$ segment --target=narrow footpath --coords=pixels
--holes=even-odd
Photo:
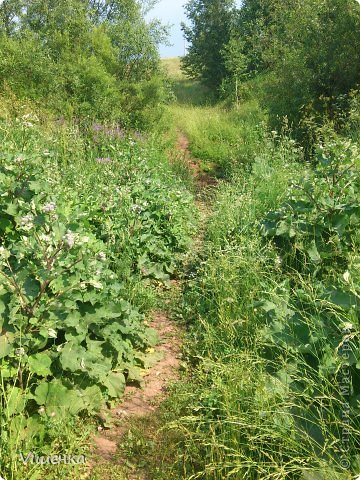
[[[126,465],[126,461],[119,452],[118,446],[131,427],[133,420],[143,419],[145,425],[147,417],[154,414],[166,397],[168,386],[180,378],[181,355],[183,332],[181,328],[169,315],[167,311],[155,311],[149,321],[150,326],[158,332],[160,340],[155,352],[157,360],[153,367],[148,369],[140,386],[126,386],[122,402],[110,411],[110,428],[99,428],[98,434],[94,439],[94,449],[89,471],[86,478],[91,478],[92,469],[104,465],[108,471],[110,465],[119,466]],[[195,189],[195,202],[199,215],[199,228],[196,236],[193,240],[192,257],[201,249],[206,222],[209,212],[208,197],[207,192],[211,191],[217,184],[216,178],[202,171],[200,161],[192,157],[189,146],[189,139],[178,129],[178,138],[175,152],[187,166],[192,176]],[[127,480],[149,480],[141,472],[136,472],[127,473]],[[172,289],[181,289],[180,281],[174,280],[172,284]]]

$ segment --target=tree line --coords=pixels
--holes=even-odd
[[[144,113],[156,107],[163,92],[163,86],[159,74],[159,64],[158,43],[164,39],[165,29],[157,22],[145,22],[144,15],[150,1],[122,0],[4,0],[0,6],[0,91],[15,94],[17,98],[25,98],[49,107],[66,116],[89,116],[101,119],[115,119],[126,124],[143,124],[148,119]]]
[[[183,68],[188,75],[200,79],[216,92],[239,98],[242,86],[251,79],[256,85],[256,79],[261,79],[263,87],[262,101],[269,111],[272,124],[277,125],[285,115],[291,125],[299,131],[305,129],[304,118],[309,123],[320,124],[324,116],[333,121],[339,111],[344,112],[349,106],[360,79],[360,4],[355,0],[244,0],[239,8],[233,0],[190,0],[185,7],[189,23],[183,26],[184,35],[190,46],[187,54],[183,60]]]

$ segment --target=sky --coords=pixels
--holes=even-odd
[[[155,18],[161,19],[162,23],[171,25],[169,41],[173,46],[160,46],[160,54],[162,58],[170,57],[183,56],[185,47],[184,38],[180,26],[181,22],[187,20],[185,14],[183,6],[187,3],[188,0],[159,0],[157,4],[148,15],[148,19]],[[241,4],[241,0],[236,0],[235,4],[239,6]]]
[[[160,0],[156,6],[151,11],[148,15],[148,19],[155,18],[159,18],[163,24],[171,24],[169,41],[173,46],[160,46],[160,54],[162,58],[168,57],[183,56],[184,54],[184,40],[180,25],[181,22],[186,20],[183,5],[187,3],[187,0]]]

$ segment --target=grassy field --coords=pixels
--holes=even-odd
[[[199,106],[196,84],[187,99],[169,106],[176,126],[189,137],[191,151],[211,173],[229,179],[219,186],[211,207],[202,248],[185,277],[182,301],[173,305],[173,315],[186,320],[189,336],[185,347],[187,366],[182,381],[175,385],[169,398],[147,428],[134,423],[130,445],[124,446],[132,461],[152,479],[282,479],[351,479],[351,472],[360,473],[357,454],[359,431],[354,402],[347,418],[342,415],[341,347],[347,322],[351,319],[352,339],[358,335],[357,302],[353,296],[358,279],[356,268],[359,250],[354,229],[349,230],[353,243],[340,252],[328,249],[321,233],[317,239],[315,251],[310,231],[326,219],[333,239],[344,242],[333,229],[331,211],[328,217],[312,199],[302,211],[308,199],[306,191],[299,186],[306,179],[317,194],[321,204],[330,193],[340,205],[356,203],[354,195],[345,185],[333,192],[329,178],[334,173],[341,183],[346,170],[357,177],[355,149],[345,140],[334,135],[323,148],[324,166],[315,171],[304,161],[302,150],[284,134],[266,130],[266,117],[251,97],[234,110],[203,101]],[[175,82],[183,81],[177,70],[178,60],[166,60],[166,65]],[[348,152],[348,166],[338,164],[338,151]],[[345,451],[343,433],[346,429],[351,418],[351,435]],[[344,298],[353,299],[354,305],[343,303],[337,295],[341,291]],[[271,226],[277,217],[283,227],[276,230]],[[351,369],[352,380],[356,386],[356,368]],[[348,266],[348,274],[343,272],[344,261]],[[337,293],[330,293],[336,283]],[[333,364],[328,363],[330,350]],[[306,222],[310,230],[303,229]]]
[[[8,480],[81,478],[125,480],[146,478],[153,480],[350,480],[360,474],[359,439],[359,298],[359,153],[352,140],[329,129],[312,163],[305,161],[303,150],[285,132],[268,130],[266,113],[260,107],[257,97],[261,84],[249,85],[246,94],[235,108],[213,100],[205,87],[181,74],[179,59],[164,59],[163,64],[175,93],[163,119],[166,131],[145,134],[105,124],[71,124],[34,113],[31,105],[11,104],[4,97],[0,103],[0,136],[3,152],[0,158],[0,179],[6,187],[0,197],[2,211],[0,308],[3,339],[0,344],[1,434],[0,474]],[[18,452],[41,451],[45,454],[68,451],[90,454],[90,436],[103,421],[101,417],[106,408],[117,404],[126,382],[137,382],[146,368],[147,356],[156,349],[157,339],[146,319],[155,308],[164,311],[184,328],[186,337],[181,360],[181,379],[169,388],[167,398],[155,413],[129,422],[128,431],[119,439],[116,457],[93,466],[91,474],[82,467],[25,464],[19,461]],[[189,163],[216,180],[200,199],[195,197],[196,170]],[[179,151],[179,134],[189,141],[189,152]],[[343,382],[347,380],[353,386],[344,394]],[[346,347],[353,353],[346,358]]]

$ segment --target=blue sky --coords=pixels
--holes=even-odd
[[[187,3],[187,0],[160,0],[156,6],[151,11],[148,15],[149,18],[159,18],[163,23],[172,25],[170,31],[170,36],[169,40],[172,45],[171,47],[161,46],[160,51],[161,57],[167,57],[182,56],[184,53],[184,39],[181,31],[180,24],[181,22],[186,20],[183,5]]]
[[[158,18],[165,24],[169,24],[171,25],[169,42],[173,45],[169,47],[163,46],[160,47],[160,54],[162,58],[168,57],[183,56],[184,54],[184,40],[180,25],[182,21],[186,22],[186,18],[183,7],[187,2],[189,0],[159,0],[157,4],[148,15],[149,19],[154,18]],[[239,6],[241,4],[241,0],[236,0],[235,4]]]

